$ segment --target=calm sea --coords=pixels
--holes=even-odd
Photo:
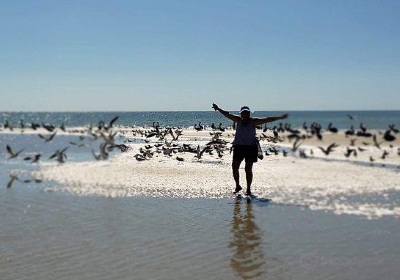
[[[217,112],[211,111],[147,111],[137,112],[0,112],[0,123],[4,123],[5,119],[15,126],[17,126],[22,118],[27,123],[34,122],[60,125],[63,123],[68,126],[79,126],[92,124],[96,124],[101,120],[107,122],[111,120],[114,116],[119,116],[118,124],[123,125],[151,125],[153,121],[157,121],[164,126],[191,126],[199,122],[205,125],[218,124],[221,122],[225,125],[231,125],[230,121]],[[357,127],[361,123],[372,129],[386,129],[390,123],[400,127],[400,111],[285,111],[256,111],[251,114],[256,117],[269,116],[277,116],[288,112],[290,116],[286,122],[291,123],[293,127],[301,127],[304,121],[309,124],[314,121],[319,123],[325,128],[331,121],[334,126],[340,129],[344,129],[354,125]],[[348,114],[354,118],[351,120]]]

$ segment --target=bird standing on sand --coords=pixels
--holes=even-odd
[[[141,154],[137,154],[133,157],[135,157],[137,161],[142,161],[146,160],[146,157]]]
[[[355,133],[354,127],[352,124],[351,127],[349,130],[345,131],[345,135],[348,136],[356,134]]]
[[[300,158],[307,159],[308,157],[306,153],[302,148],[301,150],[300,148],[299,153]]]
[[[362,132],[365,133],[367,129],[364,127],[363,122],[362,124],[361,122],[359,127]]]
[[[13,131],[13,126],[10,124],[8,120],[5,120],[4,127],[4,129],[8,129],[7,128],[11,131]]]
[[[323,140],[321,139],[323,138],[321,132],[322,128],[321,125],[314,122],[315,123],[312,123],[310,127],[311,131],[312,136],[313,135],[315,134],[319,140]]]
[[[200,121],[199,123],[194,125],[194,129],[197,131],[200,131],[204,129],[204,127],[201,123]]]
[[[383,137],[385,141],[390,142],[394,141],[396,138],[395,136],[391,135],[391,131],[393,130],[388,129],[390,130],[388,130],[385,132]]]
[[[372,166],[374,161],[375,161],[373,157],[371,155],[369,159],[369,160],[371,164]]]
[[[38,130],[36,129],[40,127],[40,124],[36,123],[33,123],[32,121],[31,125],[31,129],[36,130]]]
[[[328,127],[327,128],[330,132],[334,133],[338,133],[338,129],[334,127],[332,127],[332,123],[329,123]]]

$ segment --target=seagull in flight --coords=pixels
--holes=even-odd
[[[5,147],[7,148],[7,152],[10,154],[10,158],[8,159],[12,159],[18,157],[18,156],[24,149],[21,150],[16,153],[13,152],[12,148],[8,145]]]
[[[339,146],[335,143],[333,143],[326,148],[328,149],[325,149],[319,146],[318,148],[327,156],[332,152],[334,151],[333,149]]]
[[[56,132],[52,134],[47,138],[41,134],[38,134],[38,135],[40,138],[45,140],[45,143],[52,141],[56,134],[57,134],[57,130]]]
[[[379,149],[381,149],[380,144],[382,144],[384,141],[378,143],[375,133],[373,136],[373,141],[375,146]]]
[[[15,180],[19,181],[19,178],[15,175],[10,175],[11,178],[8,183],[7,186],[8,189],[11,188]]]
[[[29,156],[24,158],[24,159],[22,160],[27,161],[31,160],[31,163],[37,163],[41,157],[41,154],[37,154],[33,157]]]

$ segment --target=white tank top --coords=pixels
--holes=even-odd
[[[256,144],[256,129],[251,119],[250,121],[246,126],[242,125],[242,120],[238,120],[240,121],[237,123],[235,136],[233,144],[238,145],[252,145]]]

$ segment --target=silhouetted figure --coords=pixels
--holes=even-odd
[[[233,146],[233,160],[232,165],[233,175],[236,185],[234,193],[237,193],[242,190],[239,181],[239,168],[242,161],[245,160],[245,167],[247,186],[246,195],[251,195],[251,185],[253,177],[252,168],[254,162],[257,162],[258,152],[258,148],[256,136],[256,127],[266,123],[272,122],[278,120],[285,119],[289,116],[286,114],[276,117],[251,118],[250,114],[250,110],[248,106],[243,106],[240,110],[240,115],[234,115],[220,108],[215,104],[213,104],[212,108],[217,111],[218,111],[228,118],[236,123],[236,131]]]

